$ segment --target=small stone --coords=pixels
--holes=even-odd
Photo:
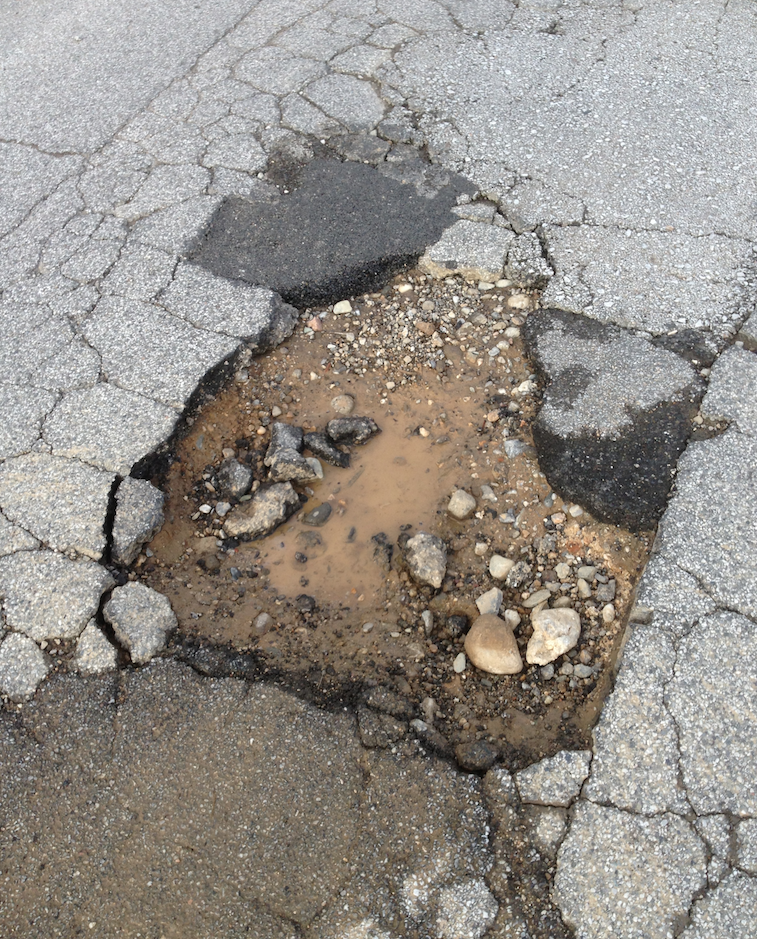
[[[302,522],[307,525],[318,527],[322,526],[329,518],[332,513],[331,505],[328,503],[322,503],[315,507],[302,517]]]
[[[228,498],[238,499],[247,494],[251,488],[254,478],[252,469],[248,465],[241,463],[235,459],[226,459],[221,465],[217,473],[217,488],[220,493]]]
[[[302,454],[291,448],[280,448],[273,453],[268,464],[270,468],[269,475],[271,482],[297,481],[302,482],[316,478],[316,473],[306,458]],[[267,455],[266,462],[270,459]]]
[[[461,652],[455,658],[453,662],[453,669],[456,673],[460,674],[465,670],[467,663],[465,654]]]
[[[571,577],[572,567],[568,564],[563,562],[556,565],[554,570],[559,580],[562,582],[568,581]]]
[[[274,405],[271,410],[271,417],[276,418],[282,415],[282,410],[278,405]]]
[[[351,313],[353,309],[349,300],[344,300],[336,303],[333,308],[333,312],[338,315],[346,314]]]
[[[528,444],[523,441],[512,438],[510,438],[504,441],[504,447],[505,453],[508,458],[513,459],[529,450]]]
[[[485,556],[488,550],[488,545],[484,542],[476,542],[474,549],[474,553],[477,557],[481,557]]]
[[[133,582],[114,589],[110,599],[105,605],[103,611],[105,618],[113,627],[116,638],[129,651],[133,664],[144,664],[165,647],[168,635],[177,627],[177,620],[167,597],[141,583]]]
[[[499,755],[499,749],[486,741],[470,741],[458,745],[455,749],[455,757],[462,769],[476,773],[486,773],[496,761]]]
[[[491,487],[487,485],[481,485],[481,500],[494,504],[498,503],[498,498]]]
[[[373,629],[375,625],[371,622],[367,622],[362,625],[362,632],[368,634],[366,633],[370,633]]]
[[[550,663],[548,665],[541,667],[540,671],[540,675],[543,680],[551,680],[554,676],[555,672],[554,665]]]
[[[530,298],[525,294],[514,294],[507,299],[507,306],[512,309],[521,310],[527,310],[530,306]]]
[[[577,577],[591,583],[595,579],[597,572],[597,568],[594,566],[581,566],[577,572]]]
[[[340,394],[333,398],[331,402],[331,408],[337,413],[343,415],[347,415],[351,414],[354,408],[354,398],[348,394]]]
[[[264,635],[271,627],[273,623],[272,617],[267,612],[261,612],[256,618],[254,624],[254,630],[259,635]]]
[[[270,468],[278,450],[293,450],[299,453],[302,451],[304,442],[304,433],[302,429],[282,422],[276,422],[271,425],[271,440],[263,463]]]
[[[453,492],[447,507],[447,512],[455,518],[459,520],[463,520],[469,517],[476,509],[476,501],[474,497],[464,490],[458,489]]]
[[[596,590],[596,598],[599,603],[607,603],[613,601],[616,595],[616,581],[612,579],[608,581],[608,583],[599,585]]]
[[[221,518],[227,515],[231,508],[231,504],[228,502],[218,502],[215,507],[216,515]]]
[[[503,557],[501,554],[493,554],[489,562],[489,572],[495,580],[504,580],[510,572],[515,566],[515,561],[511,561],[510,558]]]
[[[49,671],[49,660],[32,639],[17,633],[12,633],[0,644],[0,692],[15,702],[21,702],[32,696]]]
[[[380,427],[370,418],[357,416],[337,418],[329,421],[326,427],[326,433],[333,443],[342,443],[361,444],[366,442],[373,436],[380,433]]]
[[[446,572],[446,546],[440,537],[423,532],[419,533],[407,541],[404,550],[404,558],[410,572],[416,582],[430,585],[439,590]]]
[[[486,614],[481,616],[474,622],[465,639],[465,650],[472,663],[478,668],[491,674],[517,674],[522,670],[523,664],[512,629],[501,619],[493,614]]]
[[[551,597],[551,590],[544,588],[533,593],[523,602],[523,606],[527,609],[532,609],[544,602],[548,601]]]
[[[332,465],[344,468],[350,466],[350,455],[338,449],[329,439],[325,434],[317,432],[305,434],[303,442],[305,449],[309,450],[317,457]]]
[[[509,609],[504,612],[503,617],[504,620],[513,631],[518,628],[521,622],[521,615],[515,610]]]
[[[112,559],[117,564],[128,566],[135,561],[143,545],[151,541],[163,525],[164,518],[163,507],[165,498],[163,493],[147,480],[125,477],[116,491],[116,510],[113,528]]]
[[[250,502],[245,505],[243,509],[239,507],[229,515],[224,523],[224,530],[228,537],[253,539],[265,536],[275,529],[300,507],[299,497],[289,482],[275,484],[257,491]]]
[[[312,469],[316,479],[324,479],[324,474],[323,467],[318,459],[314,457],[305,457],[306,461]]]
[[[210,514],[212,511],[212,506],[206,503],[199,506],[198,511],[203,514]]]
[[[582,507],[576,504],[569,505],[568,513],[571,517],[576,518],[581,516],[585,513]]]
[[[419,427],[418,432],[420,436],[426,438],[428,437],[430,432],[424,427]]]
[[[574,670],[572,662],[565,662],[560,666],[559,670],[559,674],[565,676],[572,676]]]
[[[591,586],[586,580],[579,578],[577,582],[577,588],[578,594],[581,599],[589,599],[592,595]]]
[[[542,609],[531,614],[533,633],[528,643],[526,655],[526,659],[529,664],[546,665],[576,646],[579,638],[581,628],[579,614],[573,609]]]
[[[496,615],[500,610],[503,598],[503,592],[498,588],[494,587],[480,596],[476,599],[476,605],[481,615],[490,614]]]
[[[593,674],[593,670],[591,666],[584,664],[576,664],[573,668],[573,673],[575,677],[583,679],[590,678]]]
[[[512,589],[518,589],[530,578],[532,573],[530,565],[524,561],[519,561],[511,569],[506,578],[506,587]]]
[[[73,663],[79,673],[85,675],[101,674],[116,668],[117,662],[117,651],[92,619],[78,639]]]
[[[615,606],[611,603],[604,605],[602,612],[602,618],[603,622],[607,625],[611,624],[615,619],[616,613]]]
[[[434,621],[432,612],[429,610],[425,610],[421,613],[421,617],[423,624],[424,631],[426,636],[430,636],[433,631]]]

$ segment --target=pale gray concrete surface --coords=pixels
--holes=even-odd
[[[227,193],[268,198],[261,174],[272,157],[310,158],[311,140],[378,128],[382,143],[340,143],[341,153],[367,147],[388,175],[422,186],[425,170],[381,161],[392,143],[424,146],[434,163],[467,176],[490,203],[461,217],[487,231],[460,246],[497,244],[496,274],[516,234],[536,232],[544,251],[545,304],[658,337],[691,327],[722,349],[755,311],[757,159],[754,87],[757,14],[748,0],[624,0],[276,0],[122,5],[80,0],[73,6],[0,4],[0,292],[0,619],[9,633],[0,646],[0,690],[10,699],[27,697],[46,672],[45,652],[35,644],[83,634],[113,583],[96,560],[110,549],[109,514],[115,483],[165,438],[208,371],[268,342],[269,319],[221,304],[214,320],[188,295],[184,264],[191,245]],[[651,626],[633,626],[618,683],[596,731],[594,758],[558,855],[554,898],[577,937],[745,937],[757,910],[750,848],[715,850],[718,827],[734,845],[754,816],[754,715],[755,519],[754,434],[757,399],[753,353],[733,350],[716,362],[702,414],[732,422],[724,435],[688,446],[654,556],[640,587],[639,602],[653,609]],[[48,910],[58,908],[62,936],[105,916],[133,923],[175,894],[157,880],[168,872],[156,820],[147,906],[124,911],[117,892],[97,898],[69,882],[72,865],[93,885],[100,876],[88,855],[68,856],[53,829],[43,876],[19,863],[6,876],[5,932],[29,935],[29,909],[49,936]],[[405,925],[440,937],[455,918],[444,905],[468,896],[486,927],[485,856],[472,851],[459,862],[474,881],[434,879],[434,913],[401,911]],[[175,747],[192,723],[192,699],[160,687],[160,668],[125,677],[131,720],[150,738],[151,711],[175,707],[164,745]],[[370,866],[371,902],[353,921],[332,904],[311,935],[395,938],[388,911],[400,910],[400,894]],[[46,761],[50,725],[75,736],[77,721],[52,720],[3,743],[4,805],[23,806],[28,787],[24,759]],[[91,774],[64,816],[88,846],[104,830],[85,803],[96,764],[109,762],[114,735],[91,715],[76,773]],[[245,924],[236,901],[220,908],[204,871],[183,875],[205,916],[200,934],[237,935]],[[126,755],[136,793],[154,801],[150,819],[187,796],[179,782],[149,793],[151,764],[138,747]],[[297,890],[272,913],[258,908],[258,935],[298,935]],[[132,875],[139,836],[132,820],[122,829],[125,847],[107,882]],[[348,751],[356,745],[341,718],[311,717]],[[522,920],[506,905],[490,934],[524,936]],[[88,685],[106,713],[111,704],[107,677]],[[360,876],[337,878],[350,899],[361,896]],[[49,799],[57,798],[64,777],[51,768]],[[267,829],[264,855],[275,862],[278,841]],[[229,716],[248,693],[234,684]],[[241,836],[230,822],[220,852]],[[138,433],[124,402],[138,400]],[[297,736],[286,759],[298,759],[305,738]],[[113,812],[119,826],[129,811],[129,798]],[[459,833],[481,832],[473,819]],[[18,815],[18,831],[34,828]]]

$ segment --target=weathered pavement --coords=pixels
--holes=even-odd
[[[0,113],[0,631],[0,685],[12,699],[26,699],[48,673],[50,641],[87,636],[87,660],[107,669],[114,661],[98,610],[114,583],[100,561],[111,559],[113,511],[124,476],[168,437],[208,370],[229,368],[240,347],[258,351],[285,338],[294,314],[272,291],[198,271],[185,260],[225,195],[264,203],[279,197],[260,175],[271,165],[308,161],[320,139],[429,195],[444,184],[440,171],[465,175],[487,202],[470,205],[427,258],[429,264],[547,283],[542,306],[556,311],[532,340],[554,391],[542,420],[551,451],[586,453],[581,440],[597,439],[596,467],[621,459],[658,461],[660,447],[623,448],[639,434],[670,443],[654,472],[669,479],[680,449],[673,432],[704,392],[698,419],[730,422],[725,434],[689,443],[678,464],[675,494],[662,518],[657,550],[642,582],[618,681],[595,733],[595,756],[558,855],[552,897],[567,924],[581,937],[742,937],[754,934],[757,862],[755,618],[755,445],[757,397],[754,248],[757,231],[757,132],[754,72],[757,32],[754,8],[748,2],[587,2],[476,0],[300,0],[95,11],[83,4],[55,20],[41,8],[26,25],[4,5]],[[287,751],[280,777],[290,789],[301,765],[341,753],[334,778],[350,786],[361,754],[345,716],[316,714],[279,691],[197,680],[168,663],[116,678],[59,677],[42,684],[33,703],[3,715],[2,932],[9,935],[239,935],[249,926],[242,903],[256,907],[256,935],[393,936],[411,928],[460,937],[467,902],[487,926],[486,857],[461,849],[440,866],[426,907],[402,906],[400,881],[380,882],[381,859],[344,854],[370,883],[360,919],[339,919],[363,888],[336,868],[341,847],[369,830],[366,809],[342,798],[331,830],[314,808],[291,844],[314,843],[325,913],[298,908],[297,884],[284,900],[248,857],[239,833],[266,791],[241,785],[256,759],[246,721]],[[208,781],[200,792],[188,785],[202,759],[207,754],[232,806],[216,832],[197,820],[222,798]],[[191,862],[198,826],[207,842],[192,873],[169,882],[169,840]],[[448,799],[481,806],[476,784],[437,766]],[[491,935],[519,935],[519,915],[502,902]],[[281,832],[264,831],[258,849],[278,869]],[[444,836],[454,843],[480,833],[478,816]],[[279,696],[287,727],[257,702],[266,693]],[[194,895],[203,919],[183,922],[179,899]],[[183,771],[171,763],[189,733],[195,734]],[[586,502],[601,507],[608,494],[587,480]],[[566,337],[566,313],[594,321]],[[507,779],[488,779],[490,809]],[[155,873],[127,888],[131,868]],[[297,806],[325,797],[305,786]],[[207,860],[235,853],[235,870]],[[74,867],[84,889],[69,888]],[[602,335],[593,323],[623,328]],[[746,346],[729,348],[741,329]]]

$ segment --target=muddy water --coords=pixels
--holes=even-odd
[[[240,370],[234,383],[198,414],[162,484],[167,493],[167,523],[133,573],[168,595],[180,621],[180,640],[207,642],[254,654],[262,669],[301,687],[352,696],[368,686],[390,686],[414,704],[433,698],[436,725],[452,746],[476,740],[490,741],[510,766],[521,765],[564,746],[584,746],[609,686],[635,584],[647,557],[651,534],[636,536],[596,521],[552,491],[537,464],[529,430],[539,400],[516,328],[535,299],[505,287],[480,289],[452,279],[440,284],[416,275],[396,282],[393,289],[355,301],[352,314],[337,317],[329,310],[306,312],[294,336],[280,349]],[[303,508],[267,538],[241,544],[224,539],[223,518],[199,510],[222,500],[213,483],[220,462],[231,455],[251,466],[260,484],[266,481],[263,460],[273,419],[316,430],[336,416],[331,401],[344,393],[354,397],[354,414],[372,417],[383,431],[364,445],[351,447],[351,467],[342,469],[323,464],[324,479],[298,487]],[[577,648],[554,663],[554,676],[526,664],[520,676],[490,676],[468,665],[460,675],[452,668],[468,627],[477,615],[475,600],[494,585],[504,590],[503,608],[518,611],[522,621],[516,636],[523,654],[530,634],[528,595],[546,587],[580,612],[583,631]],[[398,536],[423,530],[440,535],[448,546],[448,571],[440,592],[413,583],[399,561]],[[530,566],[528,583],[511,590],[489,576],[488,561],[495,552]],[[452,519],[445,510],[450,495],[458,487],[474,494],[477,512],[464,522]],[[583,564],[597,568],[588,596],[578,595],[577,571]],[[324,502],[332,510],[321,527],[306,525],[303,517]],[[601,592],[613,581],[615,615],[607,621]],[[567,563],[572,574],[561,586],[554,570]],[[575,678],[570,670],[578,664],[591,668],[590,676]],[[429,631],[420,614],[430,612],[434,623]],[[522,453],[507,449],[516,440]]]

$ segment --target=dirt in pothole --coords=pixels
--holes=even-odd
[[[169,597],[180,623],[179,641],[219,644],[254,656],[261,670],[319,694],[334,692],[369,701],[378,711],[357,709],[363,741],[391,746],[415,716],[429,725],[428,741],[440,751],[483,740],[513,769],[565,747],[585,746],[609,687],[635,584],[646,561],[653,533],[637,536],[599,522],[553,493],[538,466],[529,431],[541,393],[524,355],[519,329],[537,298],[505,283],[474,285],[453,277],[439,282],[416,272],[399,278],[381,293],[351,300],[352,311],[336,314],[332,308],[305,311],[292,338],[275,352],[240,367],[234,383],[196,416],[165,478],[155,480],[167,493],[165,526],[134,566],[137,576]],[[221,491],[217,474],[222,462],[235,459],[253,469],[255,489],[266,482],[265,454],[274,420],[318,431],[339,414],[331,402],[346,394],[354,401],[353,415],[373,418],[382,431],[362,446],[351,446],[348,469],[322,463],[323,478],[295,485],[303,505],[268,537],[244,543],[225,536],[224,521],[243,511],[250,494],[237,501]],[[478,614],[475,600],[494,586],[504,590],[502,607],[521,616],[516,635],[523,659],[530,634],[531,596],[542,590],[549,606],[569,606],[581,613],[582,631],[578,646],[547,667],[525,665],[520,676],[493,676],[470,665],[458,672],[466,632]],[[398,541],[421,530],[442,536],[448,548],[447,572],[440,591],[414,583],[403,566]],[[525,565],[523,582],[515,589],[489,575],[489,561],[495,553]],[[458,522],[445,511],[452,491],[464,489],[477,499],[474,515]],[[306,515],[322,505],[323,525],[306,524]]]

